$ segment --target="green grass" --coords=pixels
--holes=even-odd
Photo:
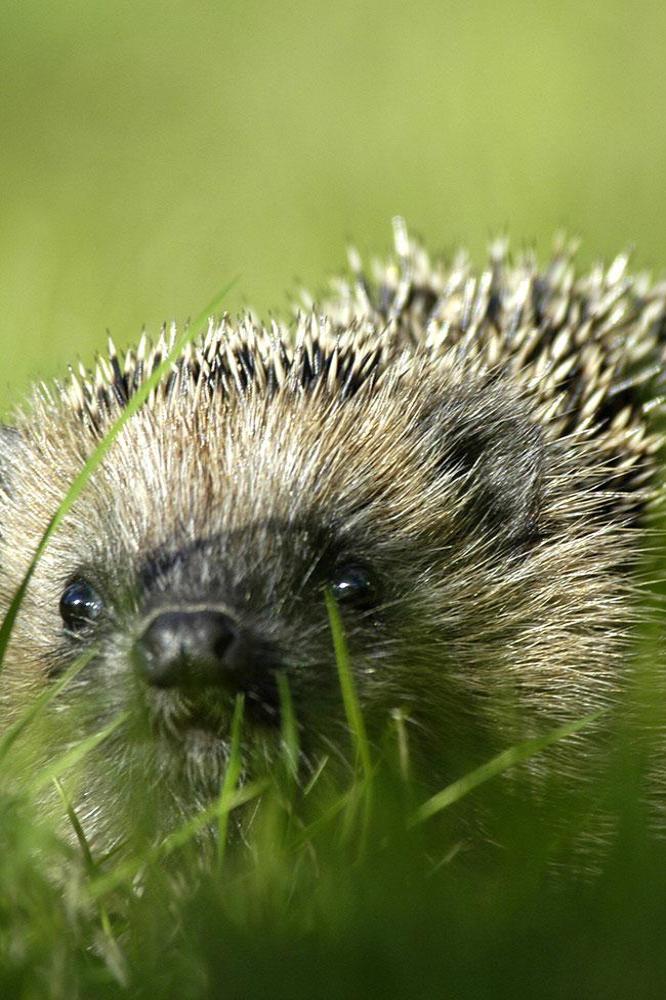
[[[647,836],[633,814],[636,772],[612,773],[612,782],[631,781],[616,837],[593,875],[559,849],[549,818],[537,815],[528,796],[503,791],[498,784],[503,769],[514,768],[574,727],[516,747],[430,800],[404,774],[399,753],[381,756],[367,743],[369,774],[360,766],[334,787],[303,789],[282,777],[292,773],[293,747],[283,740],[283,757],[265,779],[237,787],[242,726],[242,700],[234,713],[232,758],[217,801],[159,842],[128,855],[94,858],[67,794],[67,766],[107,733],[93,734],[58,761],[50,762],[19,791],[7,755],[0,776],[0,995],[9,997],[226,996],[235,997],[446,996],[457,997],[540,996],[659,997],[666,972],[661,936],[666,914],[666,849]],[[455,811],[469,797],[493,809],[498,847],[458,835]],[[40,813],[33,791],[55,780],[79,850],[58,838]],[[219,836],[216,859],[202,864],[201,831],[214,828]],[[250,804],[253,819],[240,840],[233,819]],[[374,789],[370,808],[358,809],[364,794],[369,779]]]

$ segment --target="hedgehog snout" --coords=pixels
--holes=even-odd
[[[249,680],[251,672],[246,669],[251,658],[246,638],[233,618],[218,609],[196,608],[163,611],[152,618],[133,646],[132,657],[137,674],[150,686],[161,688],[198,688],[218,685],[240,691]]]

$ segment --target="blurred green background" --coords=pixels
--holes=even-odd
[[[234,274],[240,276],[227,305],[282,310],[297,278],[317,289],[327,273],[340,267],[350,238],[366,253],[389,249],[391,216],[400,212],[435,250],[466,243],[478,258],[489,237],[506,229],[515,244],[534,243],[545,253],[555,230],[562,226],[581,235],[585,260],[635,244],[637,264],[665,269],[663,189],[666,160],[664,42],[666,34],[666,4],[655,2],[485,2],[364,3],[148,2],[77,0],[49,4],[4,0],[0,44],[1,144],[0,411],[19,398],[32,378],[56,374],[78,356],[89,362],[109,330],[121,345],[134,340],[143,325],[155,332],[164,318],[182,321],[199,311]]]

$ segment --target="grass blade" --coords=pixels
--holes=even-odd
[[[35,793],[41,790],[64,772],[84,758],[90,751],[103,742],[129,717],[129,712],[123,712],[117,716],[104,728],[81,741],[47,765],[30,781],[26,784],[25,788],[28,793]]]
[[[68,818],[79,844],[84,861],[89,872],[93,872],[96,867],[88,841],[75,809],[58,778],[54,777],[52,780],[55,788],[62,802]]]
[[[356,752],[366,782],[371,782],[373,770],[369,743],[353,677],[347,644],[338,607],[330,591],[325,590],[325,599],[334,646],[336,662],[346,717],[354,742]]]
[[[391,713],[391,717],[394,724],[397,741],[398,761],[400,774],[402,778],[403,782],[408,782],[410,775],[410,761],[409,744],[406,726],[406,717],[403,709],[397,708]]]
[[[218,800],[188,821],[141,857],[131,857],[120,864],[111,872],[95,880],[90,886],[91,896],[95,899],[120,887],[134,878],[142,868],[167,857],[197,835],[215,820],[220,808]],[[263,794],[269,786],[269,779],[246,785],[235,793],[227,803],[227,810],[230,812]]]
[[[288,678],[284,672],[280,671],[277,675],[278,690],[280,703],[282,756],[287,777],[293,780],[297,780],[300,751],[298,728]]]
[[[101,926],[105,939],[105,956],[120,984],[126,986],[128,981],[127,964],[115,938],[109,913],[101,901],[97,901],[97,905]],[[80,846],[86,867],[90,875],[94,874],[97,867],[92,855],[88,841],[75,809],[58,779],[54,778],[53,783],[65,809]]]
[[[57,682],[43,691],[30,705],[26,711],[5,730],[0,739],[0,764],[21,734],[81,671],[90,661],[97,652],[96,648],[91,648],[75,660],[73,664]]]
[[[549,746],[583,729],[602,714],[603,710],[558,727],[542,737],[530,739],[509,748],[482,765],[451,784],[427,800],[417,809],[410,822],[412,826],[424,821],[458,801],[482,784],[502,773],[513,766],[526,761]]]
[[[228,823],[234,794],[236,790],[241,770],[240,738],[244,708],[244,696],[240,693],[236,698],[231,727],[231,746],[218,803],[218,834],[217,857],[217,871],[219,876],[222,870],[227,839]]]

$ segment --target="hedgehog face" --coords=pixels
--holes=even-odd
[[[245,738],[263,749],[279,742],[278,671],[286,676],[301,726],[304,758],[323,745],[345,747],[343,714],[323,593],[328,586],[338,600],[358,663],[360,686],[369,691],[377,685],[391,621],[390,604],[413,584],[401,557],[428,477],[416,467],[417,495],[411,500],[396,481],[395,468],[406,463],[416,443],[408,440],[419,409],[394,383],[379,396],[342,399],[329,392],[250,394],[241,398],[212,395],[193,408],[190,396],[180,396],[163,411],[147,407],[126,428],[38,566],[17,620],[3,682],[14,699],[61,675],[81,652],[93,646],[97,653],[62,700],[72,709],[72,727],[66,735],[88,732],[127,708],[144,725],[143,756],[159,781],[197,799],[216,793],[228,750],[229,724],[236,694],[242,691],[246,701]],[[81,415],[63,407],[26,422],[5,450],[7,494],[2,511],[3,536],[21,537],[21,546],[5,546],[2,557],[5,601],[19,582],[35,542],[96,437]],[[53,426],[53,437],[40,433],[46,425]]]
[[[216,795],[227,759],[231,713],[237,693],[246,695],[245,759],[274,757],[280,736],[279,673],[286,677],[300,727],[304,767],[313,766],[318,754],[344,751],[347,736],[323,591],[328,588],[339,602],[359,694],[371,733],[379,737],[391,711],[401,707],[413,722],[414,742],[441,775],[492,729],[501,742],[538,731],[542,719],[576,717],[596,704],[614,670],[618,638],[609,636],[605,616],[621,592],[611,568],[624,544],[598,521],[606,498],[597,489],[572,512],[565,495],[585,457],[585,441],[563,450],[545,434],[536,401],[481,364],[451,364],[427,350],[382,355],[378,337],[365,348],[357,330],[346,355],[338,338],[311,338],[300,352],[288,353],[288,341],[248,348],[249,332],[238,348],[226,329],[185,357],[163,391],[128,423],[36,567],[15,625],[3,682],[10,708],[62,673],[84,649],[94,647],[95,655],[58,702],[64,743],[127,710],[131,722],[108,743],[84,785],[80,810],[100,830],[113,810],[101,808],[106,771],[157,787],[182,810]],[[82,463],[142,376],[137,357],[129,353],[122,376],[117,362],[95,382],[40,396],[14,435],[7,432],[1,468],[6,487],[1,506],[3,606],[7,607],[50,517]]]

